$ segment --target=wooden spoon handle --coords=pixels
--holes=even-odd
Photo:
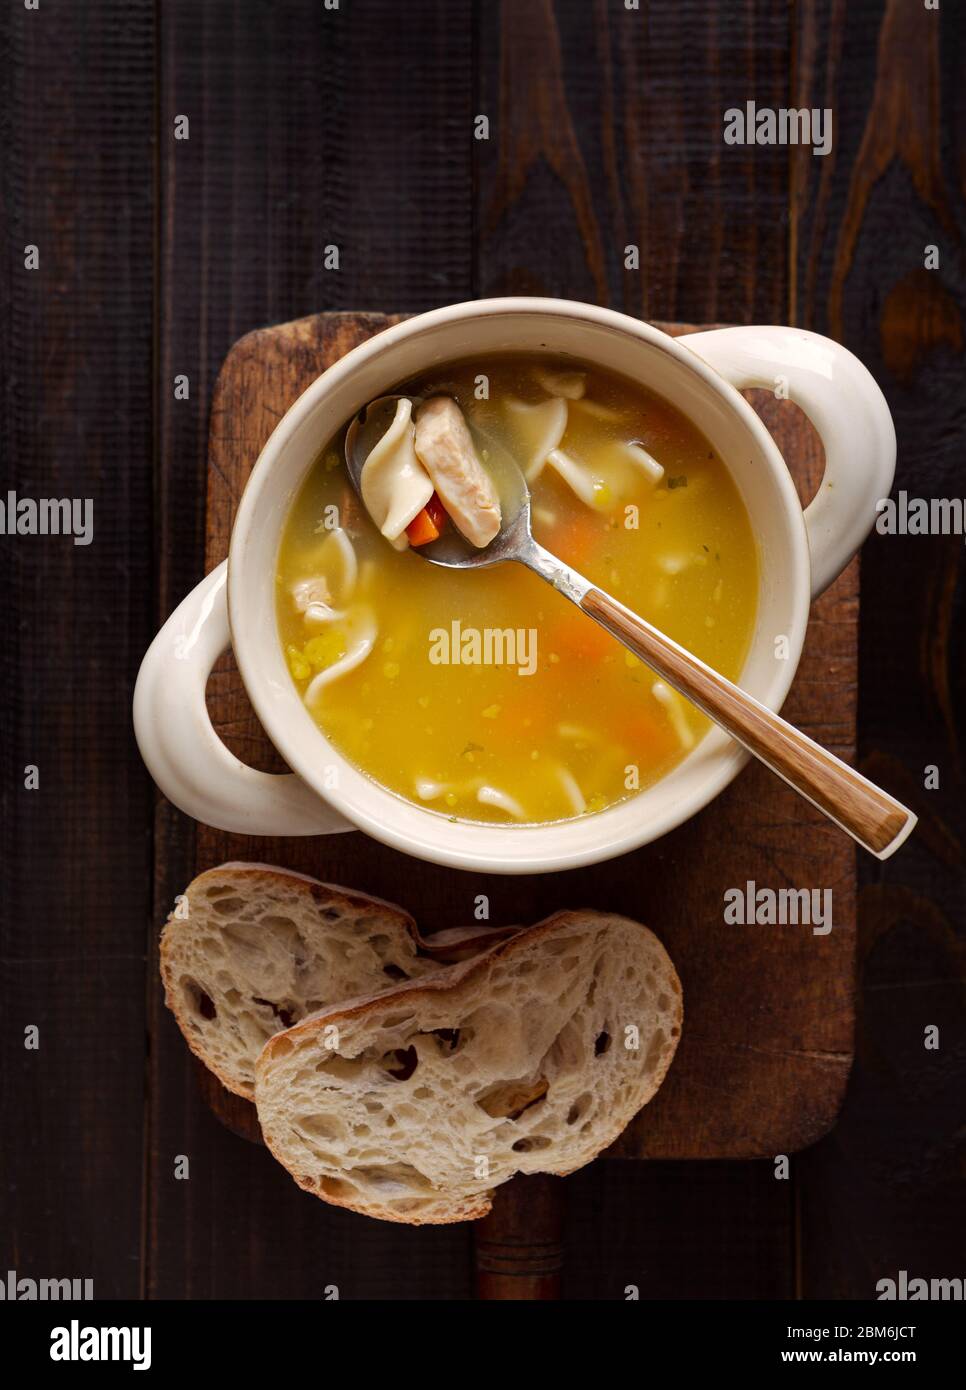
[[[897,850],[916,824],[916,818],[906,807],[736,686],[603,591],[591,587],[576,601],[581,609],[598,622],[658,674],[874,855],[883,860]]]

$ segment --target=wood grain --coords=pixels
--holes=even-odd
[[[140,1287],[145,1000],[144,931],[149,911],[151,787],[138,761],[130,724],[132,685],[152,625],[152,262],[153,5],[147,0],[108,0],[97,6],[2,7],[0,22],[4,80],[0,101],[5,249],[0,285],[4,330],[0,347],[2,497],[90,499],[93,537],[86,546],[65,535],[4,535],[0,540],[0,586],[4,607],[4,640],[0,648],[2,804],[0,851],[2,1026],[0,1113],[4,1138],[0,1212],[4,1268],[26,1277],[91,1277],[96,1298],[136,1298]],[[26,246],[39,250],[39,269],[25,270]],[[25,1029],[39,1028],[37,1050],[25,1048]],[[27,767],[39,770],[36,790],[24,786]]]
[[[871,1298],[877,1280],[905,1270],[945,1270],[961,1265],[966,1213],[963,1071],[966,1060],[966,967],[963,951],[965,809],[963,751],[966,728],[966,666],[962,636],[966,614],[966,565],[962,537],[873,535],[863,552],[863,610],[860,658],[860,767],[889,781],[921,818],[903,853],[883,866],[860,863],[857,1060],[843,1116],[834,1133],[801,1159],[801,1285],[812,1297]],[[966,9],[954,5],[933,11],[897,0],[814,1],[799,7],[795,105],[833,106],[837,138],[827,160],[798,154],[791,213],[798,249],[796,313],[802,325],[831,334],[862,357],[887,396],[899,439],[896,487],[915,497],[962,497],[966,435],[961,408],[966,314],[966,247],[962,190],[966,165]],[[925,247],[938,248],[939,267],[925,270]],[[928,1026],[939,1028],[939,1049],[924,1046]],[[939,786],[924,788],[928,767],[938,768]]]
[[[604,1158],[566,1179],[568,1190],[562,1296],[565,1300],[626,1300],[635,1289],[641,1300],[747,1299],[765,1300],[795,1297],[795,1182],[775,1180],[772,1163],[686,1161],[633,1163]]]
[[[563,1256],[563,1205],[559,1198],[563,1180],[542,1174],[517,1178],[497,1189],[490,1214],[475,1224],[476,1291],[479,1298],[492,1301],[553,1300],[560,1297]]]
[[[478,110],[491,115],[491,139],[473,145],[477,203],[476,282],[478,294],[528,293],[558,295],[606,304],[645,317],[691,321],[784,322],[787,308],[788,153],[781,148],[726,147],[721,137],[723,111],[752,91],[760,104],[782,106],[787,92],[792,39],[787,9],[764,0],[729,0],[728,5],[710,5],[704,0],[649,0],[635,12],[602,0],[578,5],[539,0],[505,1],[478,8]],[[628,268],[629,247],[638,249],[638,265]]]
[[[658,930],[683,976],[687,1023],[675,1065],[659,1096],[628,1129],[613,1151],[627,1157],[745,1157],[795,1151],[823,1134],[838,1111],[851,1057],[854,857],[851,843],[763,769],[749,768],[710,809],[658,843],[605,865],[549,876],[485,878],[494,924],[536,920],[556,909],[583,903],[635,915]],[[386,323],[376,315],[321,315],[246,336],[229,355],[216,387],[210,443],[208,567],[224,558],[244,480],[276,419],[324,365]],[[403,902],[427,931],[470,921],[479,876],[413,862],[357,833],[310,840],[252,840],[198,827],[198,869],[232,858],[268,860]],[[799,725],[848,758],[853,738],[857,567],[852,565],[817,606],[805,654],[787,709]],[[763,885],[832,889],[835,929],[822,938],[806,927],[727,926],[723,923],[723,893],[750,878]],[[233,667],[228,664],[208,690],[211,718],[233,751],[263,767],[275,759]],[[758,397],[767,420],[806,492],[815,486],[821,457],[796,408]]]
[[[317,0],[43,4],[35,13],[11,3],[0,16],[5,86],[0,102],[9,251],[0,280],[4,317],[2,423],[5,485],[36,496],[92,488],[97,539],[88,552],[0,546],[5,610],[2,835],[4,1117],[3,1270],[94,1275],[97,1295],[312,1297],[332,1281],[350,1298],[456,1298],[473,1290],[467,1232],[390,1230],[309,1203],[265,1155],[212,1121],[159,995],[153,951],[159,925],[195,866],[194,826],[151,794],[128,729],[129,686],[150,633],[203,572],[208,417],[216,378],[230,346],[252,326],[343,306],[416,310],[482,293],[529,290],[583,297],[663,320],[793,322],[835,334],[866,362],[888,395],[899,433],[899,485],[922,497],[962,495],[962,375],[966,278],[966,7],[948,2],[932,13],[915,0],[649,0],[636,14],[611,1],[470,4],[470,0],[373,0],[327,12]],[[644,1297],[866,1296],[883,1272],[955,1273],[966,1219],[963,1136],[964,592],[962,541],[955,537],[873,537],[864,552],[859,765],[913,804],[921,825],[897,862],[863,869],[857,1058],[842,1118],[833,1134],[793,1161],[791,1184],[774,1181],[770,1164],[600,1161],[570,1179],[564,1297],[613,1298],[635,1283]],[[718,805],[618,884],[577,873],[558,880],[559,902],[596,898],[656,920],[679,910],[680,884],[700,862],[703,881],[731,882],[750,833],[758,876],[780,864],[792,822],[742,828],[756,788],[748,772]],[[751,1053],[767,1098],[808,1087],[815,1066],[844,1070],[852,989],[823,990],[831,960],[795,956],[810,1011],[840,1022],[804,1041],[770,987],[785,983],[779,942],[770,960],[757,943],[761,988],[735,990],[752,1048],[771,1026],[784,1037],[776,1053]],[[852,582],[817,606],[793,703],[831,678],[816,736],[849,753],[855,611]],[[750,97],[765,104],[833,107],[833,152],[722,146],[722,109]],[[746,943],[719,931],[691,944],[690,1010],[701,1014],[743,979]],[[682,1086],[644,1113],[658,1143],[675,1105],[749,1083],[740,1048],[703,1080],[682,1051]],[[347,836],[335,868],[406,899],[412,865],[389,854],[372,867]],[[442,921],[464,920],[468,883],[425,868],[418,898]],[[240,700],[233,736],[265,758]],[[53,670],[71,700],[39,701],[36,688]],[[23,276],[19,247],[41,244],[41,276]],[[39,1021],[47,1052],[24,1054],[22,1028]],[[24,764],[41,759],[41,793],[21,792]],[[720,911],[720,893],[688,896],[700,918]],[[324,272],[319,251],[332,242],[344,251],[339,272]],[[521,884],[497,885],[499,911],[511,916]],[[803,1136],[828,1119],[789,1109]],[[191,141],[174,144],[173,116],[190,116]],[[741,1114],[729,1141],[735,1153],[753,1135]],[[490,114],[490,141],[472,139],[475,113]],[[938,1054],[921,1046],[927,1021],[941,1028]],[[534,914],[549,891],[545,882],[520,900]],[[190,376],[191,400],[174,401],[173,377]],[[191,1158],[191,1182],[174,1181],[176,1155]],[[925,245],[940,247],[940,270],[924,270]],[[707,1123],[696,1110],[694,1147],[707,1143]],[[144,901],[154,840],[154,909]],[[639,245],[640,269],[624,267],[627,243]],[[924,790],[924,767],[939,767],[940,787]]]
[[[553,120],[528,135],[529,149],[537,147],[519,191],[509,198],[498,171],[513,164],[523,110],[532,122],[536,103],[505,98],[511,124],[501,122],[494,138],[473,150],[478,207],[474,252],[477,293],[536,292],[596,300],[644,317],[680,321],[785,322],[790,296],[789,162],[786,150],[723,146],[719,128],[725,108],[751,95],[775,108],[788,103],[793,37],[789,8],[763,0],[650,0],[635,13],[606,0],[542,8],[546,37],[537,44],[514,41],[511,12],[523,7],[508,1],[478,7],[478,85],[480,110],[498,111],[512,65],[516,89],[543,85],[550,54],[559,76]],[[621,1165],[597,1165],[581,1180],[577,1201],[591,1204],[595,1220],[580,1222],[580,1208],[571,1204],[570,1222],[580,1235],[565,1273],[564,1288],[597,1298],[613,1288],[614,1251],[626,1251],[646,1297],[694,1287],[768,1298],[783,1285],[772,1277],[792,1248],[780,1183],[771,1183],[768,1202],[747,1202],[745,1185],[757,1180],[738,1165],[719,1162],[701,1171],[701,1206],[668,1202],[669,1167],[639,1164],[635,1175],[608,1176]],[[570,130],[583,158],[565,182],[555,175],[540,142],[571,140]],[[576,226],[574,180],[583,177],[596,226],[595,241],[584,247]],[[644,1241],[662,1255],[642,1273],[633,1253]],[[595,267],[602,255],[606,276],[606,296],[599,291]],[[638,268],[626,266],[628,246],[639,248]],[[627,907],[641,906],[641,893],[628,892]],[[817,642],[830,635],[813,626]]]
[[[470,295],[473,233],[469,121],[473,67],[468,0],[423,0],[328,10],[316,0],[241,5],[237,0],[167,0],[157,8],[158,334],[157,621],[165,617],[203,573],[208,428],[217,376],[231,345],[251,327],[346,303],[417,310]],[[416,1234],[345,1219],[345,1214],[303,1203],[283,1172],[260,1148],[244,1144],[211,1120],[157,986],[156,942],[161,923],[195,869],[195,827],[159,797],[155,829],[155,888],[150,930],[147,1200],[145,1207],[145,1287],[150,1297],[306,1297],[333,1281],[347,1298],[458,1297],[472,1288],[465,1234],[444,1230]],[[177,1183],[172,1175],[176,1154],[190,1157],[191,1181]],[[175,400],[172,380],[179,372],[190,376],[190,400]],[[190,117],[190,141],[173,140],[174,116]],[[340,248],[339,270],[323,268],[325,246]]]

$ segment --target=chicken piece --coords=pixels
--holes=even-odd
[[[291,592],[295,608],[308,624],[323,624],[333,622],[344,617],[344,612],[334,607],[328,584],[324,577],[320,576],[299,581],[293,585]]]
[[[570,400],[579,400],[584,397],[586,389],[586,373],[580,372],[553,371],[538,367],[535,371],[536,378],[540,385],[550,396],[566,398]]]
[[[300,613],[304,614],[311,605],[316,604],[332,607],[332,599],[326,579],[321,576],[300,580],[293,585],[291,592],[295,608]]]
[[[479,458],[463,414],[454,399],[438,395],[425,402],[418,410],[415,431],[415,453],[431,478],[437,494],[447,512],[462,535],[479,549],[485,546],[499,533],[501,523],[500,502],[493,482]]]

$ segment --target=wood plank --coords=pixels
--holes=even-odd
[[[328,11],[316,0],[296,0],[283,6],[171,0],[159,9],[160,299],[160,617],[165,616],[203,573],[203,531],[208,422],[216,374],[233,341],[255,325],[345,304],[421,309],[470,295],[472,226],[469,112],[473,78],[468,0],[415,0],[374,13],[348,6]],[[305,1297],[324,1282],[341,1282],[344,1297],[441,1297],[470,1291],[466,1235],[442,1231],[408,1241],[408,1232],[344,1220],[344,1212],[306,1210],[272,1160],[222,1132],[203,1105],[184,1060],[180,1037],[160,1001],[155,959],[150,1009],[152,1103],[147,1241],[154,1256],[147,1287],[157,1297]],[[194,869],[194,826],[162,802],[158,814],[153,937]],[[174,1157],[181,1152],[192,1158],[191,1182],[173,1181]],[[190,376],[190,401],[175,401],[171,383],[178,372]],[[340,249],[339,271],[323,269],[324,248],[331,243]],[[173,141],[176,114],[189,115],[189,141]]]
[[[641,1300],[770,1299],[794,1297],[793,1224],[794,1184],[774,1177],[772,1164],[724,1161],[626,1163],[605,1158],[566,1179],[569,1195],[564,1236],[568,1257],[564,1267],[563,1298],[570,1300],[622,1300],[633,1287]]]
[[[787,322],[789,263],[787,204],[789,153],[783,146],[728,146],[723,141],[724,111],[753,98],[758,105],[779,108],[788,104],[792,36],[789,8],[766,0],[736,0],[710,5],[701,0],[661,0],[647,6],[646,45],[642,60],[629,68],[627,128],[635,138],[639,208],[637,224],[648,248],[640,279],[646,295],[641,311],[644,316],[700,321]],[[621,39],[626,44],[635,36],[628,25]]]
[[[765,0],[732,0],[726,5],[699,0],[649,0],[635,12],[602,0],[581,6],[531,0],[483,6],[479,14],[479,109],[490,117],[491,138],[474,144],[478,191],[477,284],[479,294],[536,293],[590,300],[645,317],[696,322],[785,322],[787,307],[787,149],[728,146],[722,139],[724,110],[751,95],[762,105],[783,105],[789,83],[790,33],[788,11]],[[639,269],[625,269],[625,247],[639,248]]]
[[[149,910],[151,788],[135,748],[129,715],[134,676],[151,630],[151,426],[153,4],[148,0],[107,0],[96,6],[4,6],[0,18],[5,81],[0,110],[6,243],[2,281],[2,496],[92,499],[93,540],[77,547],[68,536],[5,536],[0,544],[0,583],[8,614],[0,660],[3,778],[0,885],[3,908],[0,979],[2,983],[4,1179],[0,1199],[4,1267],[24,1277],[92,1277],[97,1298],[135,1297],[139,1290],[145,972],[143,926]],[[25,765],[39,767],[39,789],[24,790]],[[24,270],[24,247],[39,248],[39,270]],[[25,1051],[25,1028],[39,1026],[39,1050]]]
[[[833,1134],[804,1158],[802,1286],[807,1297],[872,1298],[877,1279],[908,1272],[940,1277],[961,1266],[966,1197],[962,1180],[962,1098],[966,1075],[966,1023],[963,1010],[964,842],[966,835],[962,758],[966,713],[957,644],[963,618],[964,555],[961,537],[873,536],[864,551],[860,724],[861,766],[892,785],[920,815],[920,828],[901,855],[883,865],[862,862],[859,913],[860,1004],[856,1064],[843,1117]],[[794,189],[799,322],[832,335],[861,355],[887,395],[897,428],[899,455],[896,487],[920,497],[962,497],[962,462],[966,439],[961,410],[966,302],[962,173],[966,159],[966,120],[962,104],[966,18],[962,6],[943,6],[940,13],[896,0],[857,0],[849,5],[813,0],[798,9],[796,105],[832,106],[837,124],[834,154],[819,160],[798,156]],[[932,1023],[940,1028],[939,1051],[924,1049],[924,1029]],[[940,268],[924,269],[924,247],[940,247]],[[924,768],[939,767],[939,788],[924,790]]]
[[[683,321],[784,322],[790,286],[787,211],[788,159],[786,150],[725,146],[721,137],[724,109],[749,97],[777,107],[787,104],[792,55],[790,10],[763,0],[649,0],[635,12],[602,0],[580,7],[535,0],[531,5],[484,5],[480,13],[480,109],[498,113],[497,144],[477,146],[478,211],[477,284],[480,293],[533,292],[589,299],[645,317]],[[761,1296],[761,1285],[742,1264],[747,1246],[770,1250],[778,1265],[788,1254],[787,1207],[749,1227],[746,1204],[734,1202],[734,1177],[717,1163],[703,1177],[709,1209],[718,1216],[717,1239],[703,1248],[699,1216],[685,1205],[671,1214],[664,1198],[665,1174],[649,1163],[636,1176],[635,1201],[626,1203],[621,1233],[665,1247],[665,1275],[686,1291],[695,1266],[676,1253],[689,1245],[703,1249],[704,1280],[739,1296]],[[612,1274],[606,1249],[583,1242],[579,1262],[587,1288],[610,1286]],[[645,897],[660,890],[647,878],[644,891],[632,888],[621,895],[628,911],[662,913],[665,903]],[[835,634],[835,622],[819,609],[811,640]],[[603,1168],[595,1164],[581,1192],[602,1192]],[[639,269],[624,269],[624,247],[639,247]],[[798,1065],[792,1055],[772,1058],[776,1072]],[[726,846],[719,846],[715,872],[728,872]]]

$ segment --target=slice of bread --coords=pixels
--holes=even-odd
[[[677,1046],[683,1014],[680,983],[664,947],[647,928],[625,917],[585,910],[559,913],[464,963],[330,1009],[270,1038],[256,1064],[255,1100],[265,1142],[301,1186],[328,1201],[374,1217],[415,1224],[442,1223],[484,1216],[491,1206],[492,1189],[518,1172],[567,1173],[584,1165],[609,1145],[660,1086]]]
[[[396,904],[264,864],[228,863],[201,874],[190,885],[161,935],[160,959],[166,999],[191,1049],[231,1092],[252,1099],[255,1059],[268,1038],[316,1011],[359,994],[369,994],[438,969],[433,954],[444,960],[460,959],[507,933],[480,927],[450,929],[429,942],[421,938],[412,917]]]

